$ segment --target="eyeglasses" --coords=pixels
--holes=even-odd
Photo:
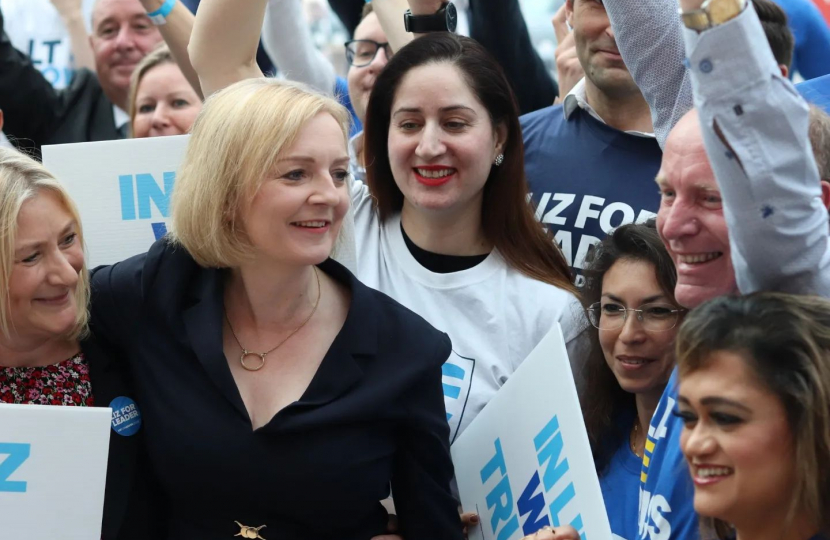
[[[635,313],[644,330],[650,332],[660,332],[670,330],[676,326],[681,314],[687,311],[670,305],[658,304],[646,304],[636,308],[627,308],[619,304],[597,302],[588,307],[586,311],[591,324],[601,330],[613,330],[623,327],[629,313]]]
[[[388,60],[393,55],[389,42],[381,43],[371,40],[352,40],[345,43],[346,53],[346,57],[349,64],[355,67],[365,67],[372,63],[376,56],[379,49],[382,47]]]

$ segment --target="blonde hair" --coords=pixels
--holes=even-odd
[[[781,486],[782,490],[791,489],[791,503],[784,526],[789,527],[800,513],[807,514],[824,536],[830,533],[830,438],[830,301],[824,298],[766,292],[738,297],[719,297],[697,308],[684,321],[676,340],[678,369],[681,378],[711,363],[713,352],[728,351],[740,354],[757,377],[783,403],[794,445],[795,483],[791,486]],[[701,539],[713,534],[720,539],[734,537],[734,531],[730,525],[720,520],[701,517]]]
[[[172,229],[169,236],[173,243],[181,245],[202,267],[234,267],[251,256],[252,246],[237,222],[238,210],[243,202],[252,200],[263,179],[273,168],[284,150],[291,146],[305,123],[321,113],[330,114],[341,126],[345,142],[348,137],[349,115],[346,109],[335,101],[301,84],[276,79],[256,78],[235,83],[208,98],[194,124],[184,159],[178,173],[171,200]]]
[[[134,138],[133,124],[138,111],[136,106],[137,94],[138,88],[143,78],[149,71],[158,66],[165,64],[176,64],[169,49],[166,44],[162,42],[141,60],[132,73],[131,78],[129,96],[129,108],[128,112],[130,120],[130,128],[129,137]]]
[[[13,269],[18,216],[24,203],[47,191],[57,196],[63,206],[75,221],[78,240],[83,247],[83,234],[80,217],[77,208],[61,183],[42,165],[33,159],[15,150],[7,148],[0,148],[0,331],[8,339],[11,334],[9,322],[10,297],[9,288],[11,276]],[[76,322],[68,337],[72,339],[82,338],[86,333],[88,318],[89,282],[87,269],[85,263],[81,270],[75,290],[75,297],[77,304]]]

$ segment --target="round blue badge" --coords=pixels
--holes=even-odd
[[[137,433],[141,425],[141,414],[135,402],[128,397],[121,396],[114,399],[109,406],[112,410],[112,419],[111,423],[113,431],[122,436],[131,436]]]

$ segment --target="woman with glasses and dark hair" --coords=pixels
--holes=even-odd
[[[640,476],[648,426],[674,366],[673,346],[679,323],[684,313],[675,300],[673,293],[677,274],[670,257],[657,233],[653,222],[621,226],[605,238],[588,256],[584,274],[586,278],[583,297],[589,319],[595,329],[592,333],[594,349],[585,366],[585,391],[581,394],[583,414],[608,514],[612,532],[622,538],[638,538],[638,509]]]
[[[679,442],[694,483],[694,508],[701,517],[701,538],[752,540],[767,538],[794,540],[824,540],[830,537],[830,301],[824,298],[760,292],[749,296],[716,298],[693,311],[682,325],[677,340],[677,360],[680,377],[676,414],[684,423]]]

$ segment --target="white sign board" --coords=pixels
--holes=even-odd
[[[112,412],[110,408],[0,404],[0,539],[36,539],[57,538],[71,540],[100,540],[108,450]]]
[[[610,540],[611,533],[561,329],[558,323],[540,343],[451,447],[463,511],[479,513],[480,523],[469,531],[470,540],[516,540],[545,526],[573,525],[584,540]]]
[[[178,167],[183,158],[189,136],[177,136],[44,146],[42,152],[44,165],[65,185],[79,209],[83,224],[90,268],[105,264],[111,264],[148,250],[154,241],[166,233],[169,215],[169,203]]]

